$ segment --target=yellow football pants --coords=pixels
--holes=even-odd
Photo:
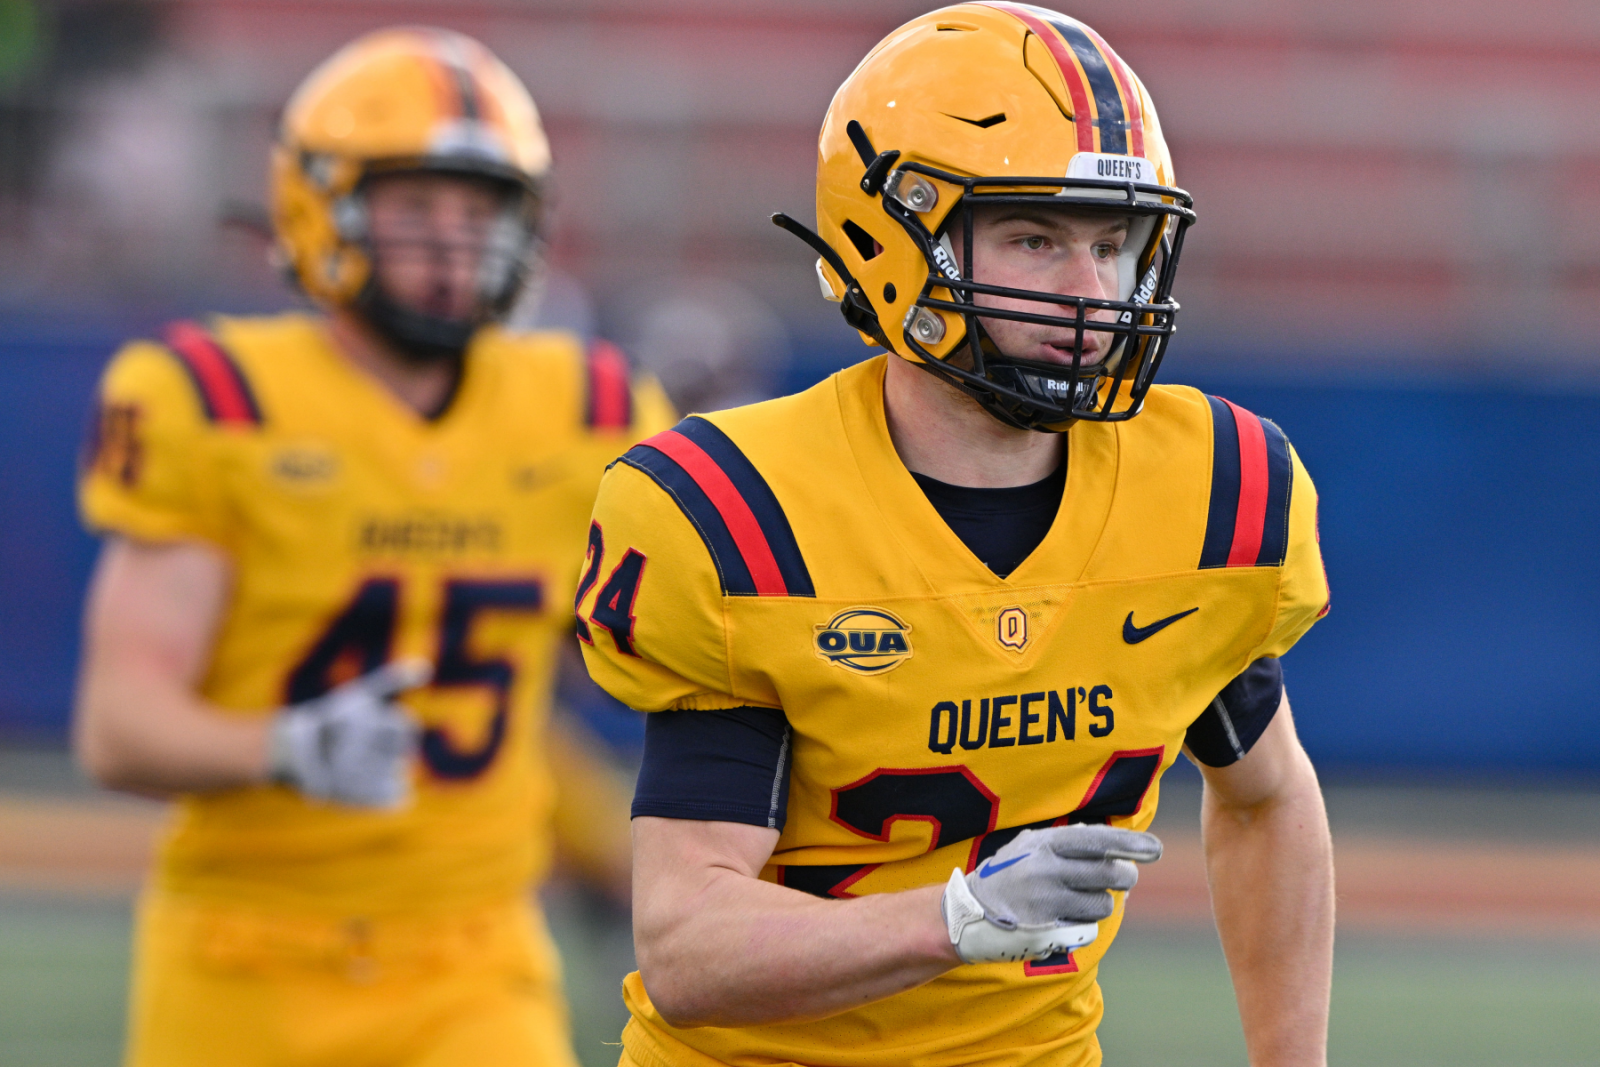
[[[137,1067],[574,1067],[557,958],[541,917],[522,900],[446,917],[409,917],[345,921],[194,903],[152,890],[139,903],[126,1065]]]

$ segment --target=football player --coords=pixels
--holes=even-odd
[[[510,70],[478,43],[453,33],[416,28],[381,31],[352,42],[313,73],[289,102],[271,167],[278,250],[320,311],[173,325],[163,339],[126,345],[103,376],[97,434],[82,483],[82,512],[106,541],[89,597],[75,746],[88,771],[110,787],[178,798],[177,815],[138,913],[128,1061],[132,1065],[571,1064],[557,958],[527,891],[547,866],[559,775],[575,775],[581,755],[567,745],[552,768],[545,723],[556,642],[572,638],[569,605],[595,489],[606,461],[673,419],[655,386],[632,387],[620,353],[564,333],[515,333],[496,324],[537,267],[550,155],[532,99]]]
[[[594,678],[649,719],[634,809],[634,921],[640,971],[626,980],[625,1065],[1096,1065],[1097,966],[1115,938],[1138,865],[1161,854],[1150,833],[1162,775],[1184,751],[1205,774],[1204,832],[1214,905],[1253,1064],[1322,1063],[1332,947],[1331,849],[1317,779],[1294,733],[1278,660],[1327,608],[1313,485],[1278,427],[1236,405],[1186,387],[1152,385],[1178,309],[1170,291],[1193,205],[1177,185],[1149,93],[1090,27],[1044,8],[999,2],[953,5],[905,24],[870,53],[835,95],[820,133],[816,233],[777,216],[816,250],[822,289],[867,340],[889,350],[795,396],[686,421],[630,450],[602,481],[579,598],[580,631]]]

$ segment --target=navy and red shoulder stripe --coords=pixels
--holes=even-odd
[[[1282,566],[1286,557],[1293,471],[1287,439],[1276,425],[1223,398],[1207,396],[1212,411],[1214,452],[1208,519],[1199,565],[1201,569],[1244,566]]]
[[[645,473],[671,495],[698,530],[717,568],[724,596],[815,596],[814,586],[787,517],[769,485],[745,455],[721,430],[703,418],[690,416],[671,429],[636,445],[618,460]]]
[[[625,429],[633,422],[632,395],[628,364],[625,356],[616,346],[604,340],[596,339],[589,346],[586,361],[586,377],[587,389],[585,415],[585,425],[597,429]]]
[[[261,410],[242,370],[234,359],[205,328],[192,321],[175,321],[164,332],[165,345],[175,354],[193,382],[208,420],[214,423],[239,426],[255,426],[264,422]]]

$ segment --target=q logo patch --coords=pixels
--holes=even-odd
[[[1029,619],[1026,611],[1022,607],[1013,606],[1001,610],[996,617],[996,634],[998,642],[1003,646],[1021,652],[1029,641]]]
[[[825,624],[814,626],[814,648],[818,656],[840,667],[862,674],[882,674],[894,669],[913,655],[908,639],[912,627],[884,609],[867,606],[858,606],[841,611]]]

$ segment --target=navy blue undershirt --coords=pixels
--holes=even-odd
[[[1065,463],[1044,479],[1028,485],[1002,488],[981,488],[952,485],[912,471],[912,476],[947,525],[990,570],[1002,579],[1008,576],[1037,548],[1049,531],[1059,509],[1065,485],[1066,469]]]

